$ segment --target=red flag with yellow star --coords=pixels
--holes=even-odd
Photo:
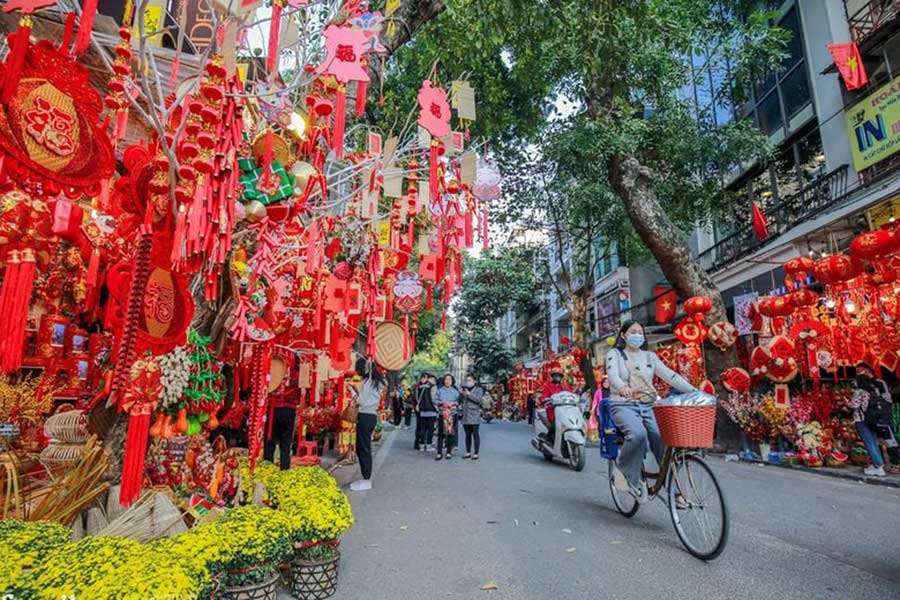
[[[668,323],[674,318],[677,308],[677,299],[675,291],[663,286],[656,286],[654,289],[654,296],[656,297],[655,308],[655,319],[658,324]]]
[[[852,90],[864,86],[868,81],[863,62],[856,43],[852,42],[843,44],[830,44],[827,46],[844,81],[847,90]]]

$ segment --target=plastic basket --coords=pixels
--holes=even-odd
[[[700,448],[711,448],[713,444],[715,425],[716,406],[683,406],[671,405],[669,406],[654,406],[654,412],[663,442],[667,447]]]

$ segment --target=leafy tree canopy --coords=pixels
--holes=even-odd
[[[536,287],[531,253],[527,249],[520,247],[496,248],[478,257],[466,256],[464,262],[462,290],[459,292],[455,310],[458,321],[463,329],[491,327],[496,319],[506,313],[507,309],[527,304],[535,299]]]
[[[511,351],[504,344],[493,328],[482,327],[462,334],[462,344],[470,358],[470,366],[469,371],[479,379],[487,377],[494,381],[505,380],[514,373],[514,358]]]

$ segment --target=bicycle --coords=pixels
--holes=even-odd
[[[658,472],[654,473],[642,469],[642,478],[647,487],[647,499],[651,500],[660,497],[668,507],[678,537],[689,553],[699,559],[706,561],[714,559],[722,553],[727,542],[729,530],[728,508],[717,479],[698,451],[693,449],[668,447],[665,452]],[[641,505],[630,492],[618,489],[615,484],[615,474],[618,469],[614,460],[608,460],[609,483],[616,509],[627,518],[633,517]],[[665,497],[658,496],[665,486],[667,492]],[[692,519],[696,527],[690,527]],[[648,480],[654,481],[652,487]],[[712,523],[713,518],[719,523]]]

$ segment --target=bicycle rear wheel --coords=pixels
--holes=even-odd
[[[630,518],[634,516],[638,510],[640,505],[631,493],[624,491],[618,489],[615,484],[615,473],[617,469],[614,460],[608,460],[607,463],[609,485],[615,507],[625,518]]]
[[[727,505],[718,482],[710,467],[700,457],[690,454],[683,454],[674,456],[669,472],[668,491],[668,502],[672,521],[679,539],[692,555],[702,560],[712,560],[721,554],[727,542],[729,525]]]

